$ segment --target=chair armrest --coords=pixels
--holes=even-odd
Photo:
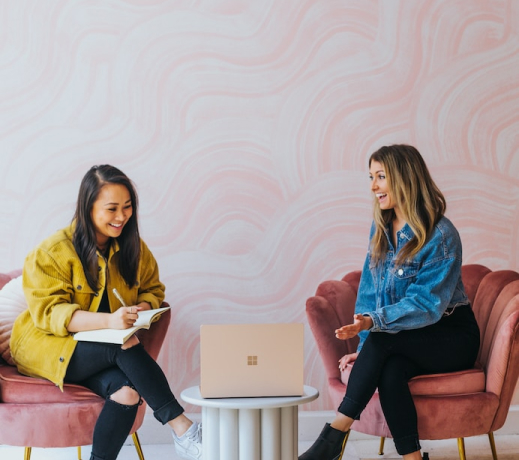
[[[138,330],[137,335],[139,340],[147,351],[156,361],[168,330],[171,319],[171,310],[167,310],[161,314],[159,319],[153,323],[149,329]],[[164,301],[161,307],[169,306],[169,304]]]
[[[356,297],[356,291],[346,282],[333,280],[321,283],[317,290],[317,295],[309,298],[306,303],[306,313],[309,324],[317,344],[318,350],[326,370],[329,379],[341,379],[341,374],[338,368],[338,360],[346,354],[355,353],[359,340],[358,336],[348,340],[340,340],[335,337],[334,331],[343,325],[352,323],[353,319]]]

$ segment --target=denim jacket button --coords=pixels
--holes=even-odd
[[[398,275],[402,276],[404,272],[404,271],[402,268],[398,270]]]

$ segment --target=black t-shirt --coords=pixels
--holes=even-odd
[[[107,289],[105,289],[102,297],[101,302],[97,311],[98,312],[111,313],[108,296],[107,291]]]

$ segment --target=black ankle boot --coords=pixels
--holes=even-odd
[[[344,432],[337,430],[327,423],[319,436],[312,446],[303,454],[297,458],[300,460],[340,460],[342,457],[344,449],[349,433],[350,432]]]

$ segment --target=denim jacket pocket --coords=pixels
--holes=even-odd
[[[406,262],[406,263],[396,266],[391,269],[391,281],[389,284],[391,295],[393,302],[396,302],[403,297],[404,297],[408,287],[414,282],[421,265],[419,262]]]

